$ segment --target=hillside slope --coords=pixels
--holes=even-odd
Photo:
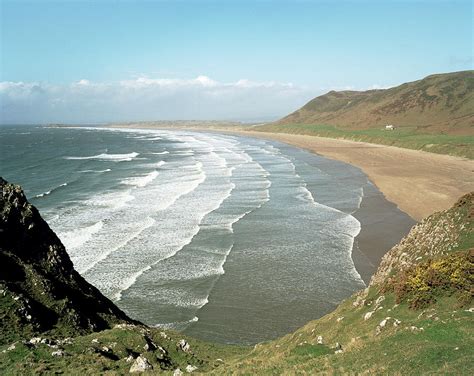
[[[333,91],[312,100],[298,110],[280,120],[277,124],[318,124],[331,125],[350,130],[359,129],[380,128],[387,124],[393,124],[397,126],[416,126],[429,133],[442,133],[454,135],[472,135],[474,130],[474,71],[464,71],[452,73],[431,75],[421,80],[407,83],[386,90],[352,91]]]

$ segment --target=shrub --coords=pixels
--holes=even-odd
[[[415,309],[422,308],[431,303],[436,302],[436,297],[442,294],[456,294],[460,305],[463,306],[469,304],[472,300],[474,289],[474,249],[466,252],[459,252],[435,259],[431,259],[414,266],[402,272],[390,279],[384,289],[395,293],[397,303],[405,301],[409,302],[409,307]]]

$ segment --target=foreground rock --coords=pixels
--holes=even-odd
[[[35,334],[50,331],[63,335],[77,335],[110,328],[119,323],[134,323],[125,314],[74,270],[73,265],[61,241],[41,217],[37,209],[29,203],[20,187],[9,183],[0,177],[0,291],[0,301],[2,308],[0,344],[8,343],[21,338],[30,338]]]

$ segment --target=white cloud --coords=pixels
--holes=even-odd
[[[86,86],[90,85],[90,81],[85,79],[82,79],[75,84],[81,86]]]
[[[253,119],[276,118],[283,116],[301,106],[318,93],[289,83],[269,82],[256,82],[244,79],[233,82],[222,82],[216,81],[205,75],[190,79],[172,78],[156,78],[142,77],[110,83],[94,82],[85,79],[66,85],[56,85],[45,83],[0,82],[0,114],[2,123],[35,122],[96,122],[177,119]]]

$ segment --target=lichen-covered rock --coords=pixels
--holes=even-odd
[[[191,373],[195,371],[196,369],[197,371],[197,367],[192,365],[187,365],[185,369],[187,373]]]
[[[182,339],[178,342],[177,347],[177,348],[185,352],[190,352],[191,349],[189,343],[183,339]]]
[[[136,358],[129,371],[131,373],[144,372],[144,371],[153,369],[153,366],[149,363],[148,359],[140,355]]]

